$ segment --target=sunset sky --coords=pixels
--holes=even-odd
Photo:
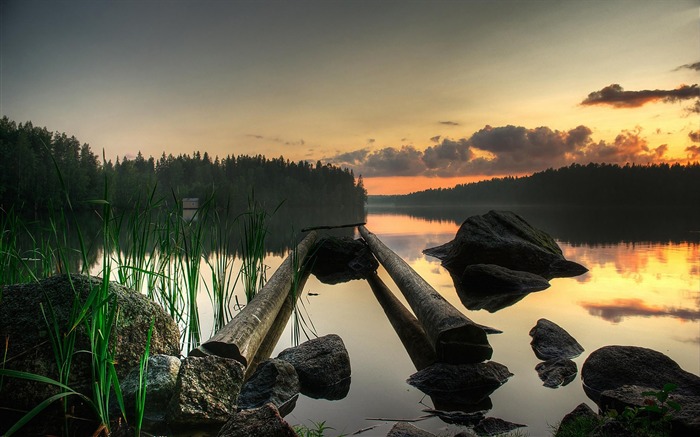
[[[402,193],[508,174],[526,174],[575,162],[642,163],[700,160],[700,4],[698,0],[450,1],[121,1],[0,0],[0,113],[13,119],[73,135],[107,158],[188,154],[199,151],[215,156],[253,154],[332,163],[361,173],[370,194]]]

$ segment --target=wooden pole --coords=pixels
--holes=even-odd
[[[438,361],[452,363],[475,363],[490,359],[493,351],[489,344],[484,330],[464,315],[447,301],[402,259],[387,247],[373,234],[364,226],[360,226],[359,231],[374,254],[387,271],[405,297],[424,329],[435,350]]]
[[[420,370],[436,362],[435,351],[426,334],[421,324],[411,312],[400,302],[386,285],[375,272],[368,276],[367,280],[375,296],[382,307],[386,315],[409,355],[416,369]]]
[[[303,267],[300,270],[300,275],[297,286],[296,297],[293,294],[291,285],[287,296],[278,314],[268,332],[257,351],[254,357],[250,362],[246,370],[245,379],[248,379],[255,371],[258,365],[270,357],[282,334],[285,329],[296,304],[294,303],[302,295],[305,284],[310,274],[310,269]]]
[[[216,355],[222,357],[236,359],[245,366],[252,360],[274,322],[286,298],[291,286],[293,275],[297,274],[296,270],[303,262],[307,254],[316,241],[317,235],[313,230],[303,239],[251,301],[226,325],[222,328],[210,339],[188,353],[192,356]]]

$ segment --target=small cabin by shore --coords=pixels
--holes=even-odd
[[[183,198],[182,204],[183,210],[183,219],[189,221],[194,219],[196,212],[199,207],[199,198]]]

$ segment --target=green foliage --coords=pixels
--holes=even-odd
[[[603,437],[613,437],[617,431],[607,431],[606,427],[612,422],[623,429],[629,434],[642,437],[665,437],[671,435],[671,412],[680,411],[681,407],[678,403],[669,399],[670,394],[677,389],[677,385],[668,383],[661,390],[642,392],[643,396],[647,397],[644,405],[640,407],[627,407],[621,412],[610,410],[601,416],[589,417],[584,416],[575,418],[565,426],[559,426],[555,433],[555,437],[582,437],[594,434]]]
[[[312,422],[312,426],[298,425],[293,426],[294,431],[301,437],[330,437],[325,434],[327,431],[334,430],[334,428],[327,426],[325,421],[317,422]],[[345,434],[339,434],[338,437],[343,437]]]

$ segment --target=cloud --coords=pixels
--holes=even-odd
[[[689,64],[685,64],[680,66],[673,70],[676,71],[684,69],[689,69],[697,71],[700,71],[700,62],[695,62],[697,63]]]
[[[600,317],[613,323],[619,323],[626,317],[638,316],[647,317],[653,317],[666,316],[688,321],[700,320],[700,311],[688,308],[660,307],[652,306],[647,304],[641,299],[631,298],[633,299],[617,299],[607,303],[581,303],[582,307],[588,310],[589,314]]]
[[[598,91],[590,93],[587,98],[582,101],[580,105],[608,105],[618,108],[628,108],[639,107],[651,102],[661,101],[666,103],[695,98],[700,97],[700,89],[697,84],[691,85],[682,85],[678,88],[673,90],[654,90],[626,91],[618,84],[613,84]]]
[[[664,160],[669,148],[667,144],[652,148],[641,134],[643,129],[624,130],[611,142],[593,140],[591,128],[581,125],[566,131],[554,130],[548,127],[527,128],[513,125],[494,127],[488,125],[467,138],[456,139],[436,137],[430,139],[434,143],[421,151],[413,146],[404,145],[400,148],[388,147],[376,150],[365,148],[325,158],[327,162],[353,169],[355,173],[366,177],[379,176],[416,176],[443,177],[481,175],[525,174],[568,165],[575,162],[583,163],[598,162],[617,164],[633,163],[644,164]]]
[[[459,126],[460,124],[460,123],[452,121],[439,121],[439,124],[450,126]]]
[[[700,142],[700,130],[696,130],[698,131],[691,131],[688,135],[692,142]]]
[[[688,159],[693,160],[700,159],[700,146],[696,146],[695,145],[687,147],[685,149],[688,155]]]
[[[264,139],[265,137],[261,135],[255,134],[247,134],[246,137],[249,137],[254,138],[260,140]]]

